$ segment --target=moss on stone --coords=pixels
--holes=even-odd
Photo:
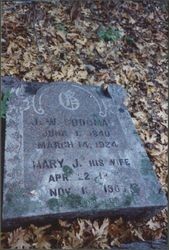
[[[127,194],[124,198],[124,200],[123,205],[126,206],[130,206],[133,200],[133,196],[131,194]]]
[[[58,212],[59,207],[59,203],[57,199],[56,198],[52,198],[47,201],[47,205],[51,210],[56,211],[57,210]]]
[[[143,158],[141,161],[141,173],[144,175],[149,175],[153,169],[152,168],[150,165],[150,163],[148,159],[147,158]]]
[[[26,194],[24,192],[25,190],[20,188],[20,189],[16,187],[13,191],[12,189],[12,192],[8,191],[8,193],[6,195],[6,199],[9,204],[14,204],[17,202],[15,201],[21,200],[21,201],[26,198]]]
[[[60,199],[60,203],[58,204],[63,204],[68,206],[72,208],[95,208],[99,207],[99,204],[97,204],[97,200],[95,199],[97,199],[95,195],[90,196],[89,198],[85,198],[77,194],[70,194],[67,196],[63,195]]]
[[[11,207],[15,214],[15,215],[19,215],[18,216],[24,213],[29,211],[30,203],[29,197],[26,195],[25,190],[26,189],[16,187],[12,192],[8,192],[6,195],[6,199],[7,203],[5,210],[7,211],[5,212],[10,214],[11,210]]]
[[[74,194],[70,194],[66,196],[65,197],[64,195],[60,197],[62,198],[60,198],[63,203],[71,207],[72,208],[77,208],[81,206],[82,202],[82,197],[80,195]]]
[[[7,203],[12,203],[13,201],[13,193],[8,192],[6,195],[6,199]]]
[[[72,172],[74,172],[72,168],[66,165],[63,166],[63,171],[66,176],[68,177],[74,173]]]
[[[140,193],[140,189],[137,183],[132,183],[131,185],[130,183],[130,188],[132,193],[135,194],[139,194]]]
[[[84,207],[95,208],[99,207],[99,204],[97,204],[97,199],[94,193],[93,196],[92,194],[89,198],[83,199],[83,201]]]
[[[107,203],[107,206],[112,206],[110,207],[114,208],[119,206],[119,199],[116,197],[112,198],[111,197]]]

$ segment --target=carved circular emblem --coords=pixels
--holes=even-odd
[[[79,101],[75,96],[75,92],[74,92],[70,90],[69,90],[65,92],[61,92],[59,95],[59,102],[61,105],[62,106],[66,109],[70,110],[74,110],[78,109],[80,105]]]

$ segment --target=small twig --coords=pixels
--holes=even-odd
[[[37,1],[33,1],[32,3],[32,7],[31,5],[33,12],[33,23],[32,21],[34,31],[35,39],[34,38],[35,42],[38,52],[39,56],[40,54],[40,50],[39,46],[38,37],[36,30],[36,24],[38,24],[37,19],[37,12],[38,14],[37,7]],[[37,60],[38,64],[42,64],[42,63],[41,59],[37,56]]]

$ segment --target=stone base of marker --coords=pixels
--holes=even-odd
[[[138,136],[129,114],[124,104],[125,92],[119,85],[109,85],[106,95],[100,87],[88,86],[83,86],[73,83],[62,82],[46,84],[39,83],[26,83],[13,78],[5,77],[3,81],[3,92],[10,88],[10,97],[6,119],[5,155],[3,190],[3,226],[7,228],[18,225],[25,225],[33,222],[45,223],[50,222],[57,218],[63,219],[81,217],[89,218],[104,217],[117,217],[122,216],[130,218],[139,217],[150,217],[166,206],[167,201],[153,170],[152,165]]]

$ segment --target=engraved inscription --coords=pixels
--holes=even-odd
[[[65,92],[61,92],[59,95],[59,102],[61,105],[62,106],[66,109],[71,110],[77,110],[79,108],[80,104],[78,99],[77,98],[76,96],[75,98],[75,92],[74,92],[70,90],[69,90]]]
[[[114,204],[117,198],[125,193],[129,196],[133,189],[140,191],[141,188],[133,185],[131,190],[130,181],[122,181],[118,179],[112,182],[117,171],[130,171],[132,164],[131,160],[125,155],[125,151],[121,151],[122,146],[126,145],[126,140],[124,136],[119,137],[118,131],[122,128],[116,116],[113,114],[101,116],[98,112],[92,110],[83,115],[80,110],[82,108],[77,93],[72,90],[67,90],[59,93],[58,96],[59,103],[65,110],[76,111],[76,114],[72,112],[66,114],[60,109],[52,114],[37,115],[32,117],[29,123],[31,126],[31,133],[34,143],[32,146],[38,153],[32,160],[27,158],[30,163],[29,168],[26,168],[25,174],[25,178],[31,174],[32,182],[36,188],[37,180],[44,185],[46,192],[46,199],[51,199],[56,198],[58,202],[66,197],[71,197],[76,196],[78,203],[84,203],[84,206],[91,206],[94,202],[96,205],[98,197],[97,191],[100,197],[105,197],[106,201]],[[27,187],[31,193],[33,187],[28,185]],[[84,198],[83,202],[79,196]],[[92,201],[88,199],[91,196]],[[41,189],[40,183],[38,188]]]
[[[134,214],[138,211],[138,215],[143,211],[162,207],[165,203],[153,174],[151,164],[137,135],[129,114],[123,103],[124,96],[119,85],[109,84],[106,95],[99,87],[80,86],[76,84],[66,83],[50,84],[18,83],[23,87],[13,87],[12,95],[9,101],[6,117],[5,168],[4,188],[3,217],[9,225],[20,218],[42,219],[42,216],[53,218],[69,217],[107,214],[111,212],[120,216],[128,211]]]

